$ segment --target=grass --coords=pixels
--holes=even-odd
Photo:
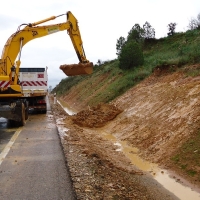
[[[195,134],[182,145],[179,149],[176,155],[174,155],[171,159],[173,163],[185,173],[199,181],[200,181],[200,140],[200,130]]]
[[[189,68],[183,69],[183,71],[187,77],[188,76],[195,77],[200,75],[200,65],[198,66],[194,66],[193,68]]]

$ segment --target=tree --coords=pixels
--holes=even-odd
[[[144,59],[142,51],[139,45],[136,41],[132,40],[125,44],[121,51],[121,53],[119,57],[119,67],[122,69],[130,69],[143,64],[144,63]]]
[[[125,38],[121,36],[117,41],[116,47],[117,53],[116,53],[118,56],[118,58],[120,54],[122,49],[126,42]]]
[[[190,30],[200,29],[200,12],[197,16],[197,19],[192,18],[189,22],[188,29],[189,27],[189,31]]]
[[[169,25],[168,23],[168,28],[169,32],[168,33],[167,32],[168,36],[172,36],[175,32],[176,26],[178,24],[174,23],[170,23]]]
[[[137,42],[139,42],[143,40],[144,38],[144,32],[143,28],[141,28],[139,24],[135,24],[129,32],[128,31],[127,42],[130,42],[128,41],[133,40]]]
[[[198,25],[198,21],[196,19],[192,18],[189,22],[188,28],[191,30],[197,29]]]
[[[145,39],[150,39],[155,38],[155,29],[153,28],[152,27],[149,22],[146,21],[144,25],[143,24],[144,36]]]
[[[197,16],[198,21],[200,22],[200,12]]]
[[[98,58],[97,64],[100,66],[100,65],[104,63],[99,59]]]

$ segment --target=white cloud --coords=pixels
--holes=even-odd
[[[167,26],[170,22],[177,22],[176,32],[186,31],[189,21],[192,17],[196,18],[198,13],[200,13],[200,0],[170,0],[166,1],[152,0],[141,0],[136,2],[131,0],[118,1],[120,0],[111,1],[103,0],[99,1],[89,0],[52,0],[44,1],[38,0],[32,1],[18,0],[8,0],[2,2],[1,6],[0,23],[0,32],[1,30],[0,45],[2,50],[9,36],[16,31],[18,26],[23,23],[29,23],[36,22],[54,15],[56,16],[71,11],[78,20],[87,59],[96,64],[98,59],[105,60],[111,60],[116,58],[116,44],[117,40],[120,36],[127,37],[128,33],[135,23],[139,23],[141,27],[147,20],[156,31],[156,38],[166,37],[168,31]],[[65,31],[31,41],[23,47],[21,62],[21,66],[40,67],[48,66],[49,78],[49,85],[55,86],[60,80],[67,76],[58,68],[62,64],[78,63],[78,59],[72,45],[69,37]],[[66,21],[66,17],[62,16],[55,20],[48,22],[48,24],[62,23]]]

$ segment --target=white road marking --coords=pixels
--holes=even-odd
[[[9,152],[12,146],[19,135],[22,129],[21,127],[17,129],[17,130],[8,143],[3,150],[0,155],[0,166],[1,164]]]

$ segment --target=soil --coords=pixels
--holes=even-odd
[[[117,147],[107,140],[102,138],[98,133],[100,126],[98,125],[98,128],[86,128],[98,123],[99,119],[101,122],[101,126],[108,122],[107,119],[111,119],[116,117],[116,113],[122,112],[116,108],[113,113],[112,110],[115,106],[111,105],[103,104],[93,108],[83,111],[74,116],[69,116],[59,104],[53,104],[51,99],[51,105],[59,132],[63,149],[70,172],[74,188],[76,195],[76,199],[81,200],[126,200],[131,200],[135,199],[140,200],[174,200],[179,199],[170,193],[149,176],[143,172],[134,167],[126,157],[120,151],[116,151]],[[96,118],[95,112],[99,113],[99,118]],[[82,116],[87,116],[86,118],[82,118]],[[110,115],[105,114],[110,112]],[[91,119],[92,123],[88,120]],[[98,111],[95,109],[98,107]]]
[[[139,155],[144,159],[157,164],[163,168],[171,169],[175,174],[179,175],[194,185],[193,186],[200,188],[200,182],[185,174],[180,169],[176,168],[170,158],[174,156],[177,150],[188,138],[199,130],[200,118],[200,76],[193,77],[185,75],[182,71],[177,71],[171,74],[170,69],[160,67],[155,70],[153,75],[148,78],[119,97],[109,104],[100,104],[94,107],[88,107],[86,101],[84,107],[88,109],[79,110],[75,115],[69,116],[62,108],[59,104],[53,104],[53,99],[51,99],[51,106],[60,131],[61,140],[77,196],[77,199],[163,199],[177,199],[174,195],[170,193],[155,181],[151,177],[149,174],[136,168],[126,156],[122,152],[117,150],[119,147],[110,140],[102,136],[108,133],[120,141],[125,141],[128,145],[139,149]],[[70,94],[62,98],[70,105],[79,104],[83,105],[83,102],[79,102],[75,97],[71,101]],[[197,69],[200,65],[190,66]],[[200,168],[197,167],[198,173],[200,173]]]

